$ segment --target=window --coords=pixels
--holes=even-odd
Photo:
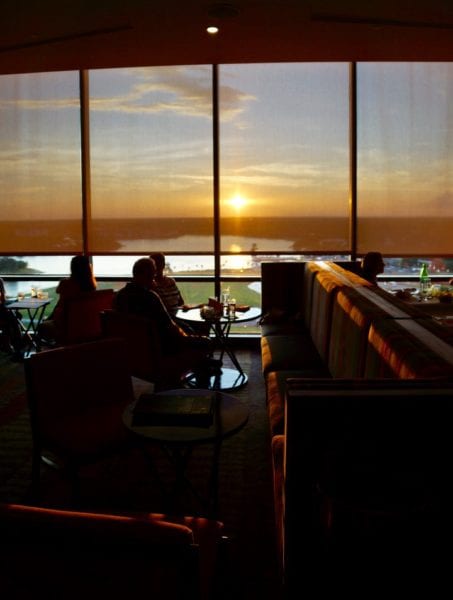
[[[0,252],[6,254],[55,252],[60,254],[82,251],[81,155],[79,84],[79,72],[61,72],[2,76],[0,88],[0,138],[2,142],[2,159],[0,163],[0,181],[2,192],[2,217],[0,223]]]
[[[348,64],[300,63],[283,64],[256,64],[222,65],[219,70],[220,126],[221,252],[262,252],[266,253],[297,252],[304,254],[319,252],[349,252],[349,127]],[[244,256],[243,263],[250,267],[250,257]]]
[[[212,143],[212,75],[210,66],[193,66],[102,70],[90,72],[91,193],[92,199],[89,244],[92,253],[142,253],[146,255],[153,251],[193,253],[213,252]]]
[[[360,63],[357,68],[358,112],[358,144],[358,253],[375,250],[391,256],[452,255],[453,193],[453,63]]]
[[[440,277],[453,272],[451,237],[453,213],[453,63],[358,63],[357,71],[357,223],[350,205],[349,94],[349,65],[345,63],[279,63],[273,64],[207,65],[90,70],[87,109],[90,123],[86,208],[82,206],[81,107],[78,72],[7,75],[0,77],[0,109],[2,216],[0,223],[0,271],[11,281],[31,281],[36,276],[46,281],[68,273],[70,256],[86,250],[93,256],[95,276],[118,281],[129,278],[135,258],[163,250],[173,274],[185,285],[190,299],[220,292],[221,280],[248,286],[248,293],[259,293],[258,282],[262,260],[344,259],[378,249],[387,257],[387,276],[416,275],[421,257],[427,262],[431,273]],[[214,130],[213,81],[219,81],[219,137],[213,141]],[[214,181],[214,150],[219,145],[219,181]],[[219,206],[215,205],[214,191],[219,189]],[[357,246],[352,234],[357,225]],[[219,207],[219,223],[214,221]]]

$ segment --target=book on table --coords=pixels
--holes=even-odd
[[[170,425],[200,427],[209,427],[213,421],[214,396],[212,394],[206,395],[190,395],[178,394],[164,395],[148,393],[143,393],[140,396],[134,409],[132,424],[136,426],[165,426]]]

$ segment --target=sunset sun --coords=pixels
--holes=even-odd
[[[247,200],[242,196],[239,194],[234,195],[229,201],[230,206],[231,206],[234,210],[239,211],[247,204]]]

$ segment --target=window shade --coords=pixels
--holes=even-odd
[[[375,249],[391,256],[452,255],[453,194],[453,63],[358,63],[357,70],[358,113],[358,254]]]
[[[0,223],[0,252],[7,254],[34,253],[70,253],[82,250],[81,155],[79,83],[78,72],[49,73],[2,76],[0,88],[0,138],[2,142],[2,159],[0,163],[1,205],[2,215]]]

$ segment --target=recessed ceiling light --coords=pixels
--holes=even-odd
[[[206,30],[209,34],[213,35],[218,33],[219,29],[217,26],[208,26]]]

